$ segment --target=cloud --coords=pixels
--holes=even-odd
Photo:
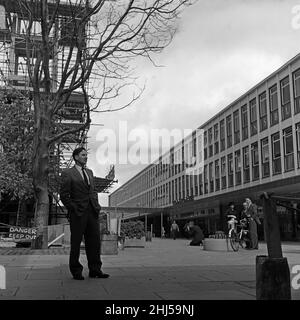
[[[299,52],[298,40],[300,31],[293,29],[291,23],[293,17],[292,10],[297,1],[267,0],[263,1],[209,0],[202,0],[186,10],[178,24],[179,30],[170,46],[164,50],[162,54],[154,58],[156,62],[164,67],[155,67],[147,60],[137,60],[135,64],[141,83],[146,82],[146,88],[141,99],[128,108],[117,113],[103,114],[93,116],[93,121],[103,123],[105,128],[110,128],[117,133],[119,121],[127,121],[129,131],[139,128],[149,133],[151,129],[168,129],[181,128],[195,129],[282,65]],[[91,156],[89,162],[97,174],[103,175],[107,167],[99,165],[95,156],[100,143],[96,141],[97,134],[101,127],[95,127],[89,132],[90,140]],[[116,166],[116,178],[123,183],[140,171],[143,166]],[[117,147],[117,152],[126,152],[127,148],[121,145]]]

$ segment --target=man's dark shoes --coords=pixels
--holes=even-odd
[[[89,277],[92,278],[108,278],[109,276],[109,274],[106,274],[100,271],[98,272],[89,272]]]
[[[84,280],[84,277],[80,274],[78,275],[73,275],[73,278],[76,280]]]

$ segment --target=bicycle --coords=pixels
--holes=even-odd
[[[247,244],[247,237],[246,237],[249,231],[250,230],[246,229],[247,225],[247,221],[245,219],[241,219],[243,220],[240,220],[240,224],[238,224],[235,226],[231,227],[231,228],[228,233],[228,237],[233,251],[238,251],[240,246],[243,248],[246,248]],[[239,227],[240,229],[241,230],[237,231]]]

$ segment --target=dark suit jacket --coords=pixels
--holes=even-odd
[[[190,228],[189,234],[192,236],[194,242],[195,241],[202,241],[204,239],[204,235],[202,229],[197,225],[195,225],[191,227]]]
[[[256,204],[252,203],[248,209],[247,208],[246,214],[247,214],[254,219],[257,224],[261,224],[260,220],[258,215],[257,208]]]
[[[90,185],[91,186],[87,186],[78,170],[74,167],[67,169],[63,171],[61,177],[60,198],[62,202],[67,209],[69,214],[75,213],[77,216],[81,216],[85,213],[90,201],[96,213],[100,212],[101,207],[98,201],[98,197],[97,193],[94,189],[94,183],[93,172],[89,169],[85,169],[89,177]]]

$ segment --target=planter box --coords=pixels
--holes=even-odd
[[[118,236],[116,235],[112,235],[100,234],[100,251],[102,255],[114,255],[118,254]],[[68,247],[69,245],[70,247],[70,225],[68,224],[64,224],[60,226],[62,226],[64,235],[62,242],[63,245]],[[84,240],[81,244],[81,247],[83,250],[84,246]]]
[[[221,239],[209,238],[205,238],[203,242],[203,250],[212,251],[233,251],[229,239]]]
[[[101,235],[100,246],[100,251],[101,255],[117,255],[118,253],[118,235],[111,235],[103,234]]]
[[[144,248],[145,246],[145,237],[143,237],[140,239],[133,238],[129,238],[125,237],[124,247],[126,248],[129,247]]]

